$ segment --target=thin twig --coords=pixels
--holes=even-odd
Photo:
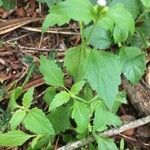
[[[58,34],[71,35],[79,35],[81,34],[77,32],[63,31],[49,30],[47,30],[46,33]],[[38,28],[28,27],[23,27],[21,28],[29,31],[38,32],[40,32],[41,34],[42,30],[43,29]]]
[[[57,51],[64,51],[61,49],[52,49],[40,48],[30,47],[26,47],[18,45],[19,48],[26,50],[31,50],[44,52]]]
[[[111,129],[102,133],[99,133],[96,135],[101,136],[110,137],[121,133],[127,130],[136,128],[145,124],[150,123],[150,114],[149,116],[139,119],[128,124],[126,124],[122,126],[119,128],[117,128]],[[73,150],[89,144],[95,141],[95,139],[92,135],[91,137],[89,137],[85,139],[80,140],[72,143],[69,143],[65,146],[59,148],[56,150]]]

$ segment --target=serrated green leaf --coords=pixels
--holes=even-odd
[[[148,0],[141,0],[141,1],[144,6],[144,7],[149,8],[150,8],[150,1]]]
[[[96,137],[96,140],[98,144],[98,150],[118,150],[118,149],[116,145],[113,140],[114,139],[100,137]]]
[[[150,17],[148,14],[144,19],[144,20],[143,24],[139,27],[137,27],[137,30],[141,31],[142,33],[143,31],[144,36],[148,37],[146,38],[149,39],[150,31],[150,22],[149,24]]]
[[[80,82],[76,82],[71,88],[71,91],[70,92],[74,95],[80,94],[79,93],[82,89],[86,81],[78,81]]]
[[[10,96],[10,100],[8,106],[8,107],[10,110],[14,110],[18,105],[16,101],[22,93],[22,88],[21,87],[17,87],[17,88],[13,90]]]
[[[57,2],[62,2],[64,0],[35,0],[41,3],[46,3],[47,4],[49,8],[53,6],[53,5],[59,3]]]
[[[15,131],[10,131],[6,133],[2,134],[0,134],[0,146],[7,146],[11,147],[20,146],[25,142],[32,137],[34,136],[32,135],[30,135],[23,132],[19,130],[13,130]]]
[[[23,110],[20,109],[16,111],[13,115],[10,121],[11,127],[12,130],[16,129],[18,125],[22,122],[26,114],[26,112],[27,111]]]
[[[124,36],[124,34],[127,35],[131,34],[131,36],[134,32],[135,27],[134,20],[131,14],[124,8],[122,4],[116,4],[115,6],[111,7],[105,15],[101,18],[100,19],[98,23],[101,27],[106,29],[107,30],[111,30],[109,31],[113,32],[115,28],[115,32],[113,34],[114,40],[116,43],[123,42],[127,36]],[[118,33],[116,38],[117,29],[118,27]],[[121,39],[120,39],[117,37],[125,37]],[[122,35],[119,35],[120,34]]]
[[[26,114],[26,117],[25,117],[23,122],[26,129],[27,129],[37,134],[40,134],[45,136],[48,135],[54,135],[54,130],[50,122],[43,112],[41,112],[43,111],[37,108],[32,108],[34,109],[29,110],[28,114]]]
[[[136,17],[137,17],[139,13],[141,8],[141,4],[139,0],[113,0],[110,5],[111,6],[115,5],[119,3],[122,3],[127,10],[131,13],[134,19],[136,19]]]
[[[144,74],[145,66],[145,62],[144,55],[141,51],[141,50],[135,47],[126,47],[122,48],[119,55],[120,57],[120,61],[122,65],[122,71],[127,78],[131,83],[137,83],[143,75]]]
[[[110,46],[112,43],[113,42],[110,31],[107,30],[99,26],[99,24],[97,24],[94,29],[94,31],[93,31],[89,40],[89,43],[93,46],[98,49],[105,49],[109,47],[110,47]],[[87,39],[91,30],[92,30],[93,26],[94,25],[87,27],[85,30],[85,38]]]
[[[51,61],[43,56],[41,56],[40,59],[40,68],[39,68],[41,73],[42,73],[47,84],[49,84],[53,86],[60,87],[58,86],[63,87],[64,85],[63,80],[63,76],[64,76],[62,72],[61,71],[61,70],[56,64],[54,61]]]
[[[92,88],[94,90],[98,93],[100,97],[102,97],[107,107],[111,109],[114,103],[116,95],[118,94],[118,87],[121,81],[120,79],[121,69],[118,57],[115,55],[108,52],[103,52],[94,50],[93,52],[92,50],[86,61],[87,62],[85,66],[86,70],[86,77]]]
[[[61,106],[66,103],[70,100],[70,95],[65,91],[63,91],[61,92],[55,96],[55,97],[52,101],[50,105],[49,110],[51,111],[55,109],[60,106]]]
[[[128,32],[125,30],[124,29],[124,28],[119,25],[116,25],[114,28],[113,34],[114,38],[114,41],[120,43],[121,43],[121,42],[126,40],[128,36]]]
[[[48,87],[50,88],[47,88],[44,95],[44,99],[47,104],[50,105],[50,104],[54,98],[56,94],[56,90],[52,87]]]
[[[52,141],[51,136],[44,136],[40,138],[34,146],[33,144],[34,148],[31,150],[38,150],[44,148],[49,144],[50,144],[50,141]],[[34,141],[33,140],[33,142],[34,142]],[[35,142],[36,142],[36,141],[35,140]]]
[[[46,0],[47,5],[51,8],[52,6],[58,3],[64,1],[62,0],[53,0],[49,1],[51,0]]]
[[[41,138],[42,136],[41,135],[37,135],[32,141],[31,146],[33,148],[34,150],[34,148],[37,143]]]
[[[3,2],[3,8],[7,10],[13,10],[15,8],[16,4],[17,1],[15,0],[2,0]]]
[[[29,108],[32,103],[34,91],[34,88],[30,88],[24,95],[22,100],[23,102],[23,108],[24,106],[27,110]]]
[[[120,140],[120,147],[119,145],[120,149],[120,150],[124,150],[125,148],[125,142],[123,138]]]
[[[114,113],[118,113],[117,112],[122,103],[125,104],[127,104],[126,93],[124,92],[119,92],[115,100],[115,102],[113,106],[111,111]]]
[[[67,69],[68,72],[74,77],[75,81],[80,81],[84,79],[85,75],[85,71],[84,66],[85,58],[88,56],[90,49],[86,47],[85,49],[84,47],[84,49],[80,46],[77,47],[68,49],[65,54],[64,65]]]
[[[0,1],[0,8],[3,4],[3,1],[1,0]]]
[[[89,100],[91,100],[93,97],[93,92],[91,88],[90,89],[89,85],[86,85],[84,89],[84,99]]]
[[[92,20],[94,20],[94,17],[92,12],[93,8],[93,6],[90,2],[89,0],[66,0],[65,2],[61,2],[57,4],[52,7],[51,8],[50,14],[47,16],[42,26],[42,29],[44,33],[47,29],[49,27],[58,24],[56,25],[60,26],[64,24],[67,23],[72,19],[76,21],[82,22],[80,21],[82,21],[86,24],[87,24]]]
[[[73,112],[72,113],[72,117],[75,121],[77,124],[77,132],[82,133],[83,133],[87,130],[89,122],[89,112],[90,114],[89,109],[87,106],[87,105],[82,102],[75,101],[74,104]]]
[[[94,123],[94,127],[93,127],[95,131],[102,131],[106,129],[107,129],[108,124],[110,126],[116,126],[114,127],[121,125],[122,123],[119,117],[112,113],[112,112],[105,110],[104,109],[102,105],[100,104],[98,104],[95,111]]]
[[[61,133],[59,132],[64,132],[66,130],[70,127],[70,119],[69,121],[71,114],[71,112],[69,108],[65,107],[64,108],[63,106],[59,108],[54,111],[51,112],[47,117],[50,121],[52,124],[56,134]]]

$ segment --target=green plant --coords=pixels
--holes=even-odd
[[[0,0],[0,7],[2,7],[7,10],[10,10],[15,8],[17,1],[15,0]]]
[[[59,2],[62,2],[64,0],[35,0],[38,1],[40,3],[46,3],[47,4],[49,8],[55,4]]]
[[[149,9],[147,9],[149,2],[145,0],[126,0],[128,1],[118,0],[108,1],[108,7],[101,5],[100,0],[98,4],[94,5],[89,0],[67,0],[52,6],[42,26],[44,33],[48,27],[56,25],[60,26],[65,24],[72,20],[79,22],[81,37],[81,44],[76,47],[70,48],[66,51],[64,61],[64,67],[61,69],[54,61],[42,56],[40,58],[40,67],[39,69],[43,76],[46,83],[49,87],[45,90],[44,99],[48,107],[48,111],[44,113],[42,110],[32,105],[34,89],[32,88],[27,91],[23,96],[21,105],[17,103],[17,99],[21,96],[22,91],[21,87],[16,88],[12,93],[10,98],[9,109],[13,111],[13,114],[10,121],[10,129],[12,130],[6,133],[0,134],[0,145],[5,146],[16,146],[21,145],[29,139],[31,140],[30,149],[37,149],[45,146],[45,150],[52,148],[54,139],[58,134],[62,135],[64,141],[75,139],[80,139],[88,136],[92,134],[95,138],[98,144],[92,146],[101,150],[118,149],[112,138],[100,137],[96,135],[97,132],[101,132],[112,126],[116,127],[121,125],[121,120],[116,114],[121,104],[126,102],[126,95],[123,91],[119,91],[118,87],[121,83],[121,74],[124,74],[131,83],[137,83],[144,74],[145,64],[144,54],[141,50],[141,48],[145,49],[149,45],[145,32],[148,29],[143,27],[149,17]],[[64,76],[65,68],[73,80],[74,84],[69,88],[66,87],[64,83],[65,78]],[[74,135],[70,137],[66,134],[62,134],[67,130],[71,130]],[[19,130],[19,126],[24,126],[26,130],[31,131],[26,133]],[[142,43],[138,44],[134,41],[136,36]],[[135,21],[137,24],[142,21],[141,26],[135,26]],[[124,144],[120,144],[122,149]],[[115,48],[111,49],[113,44]],[[107,48],[107,52],[103,50]]]

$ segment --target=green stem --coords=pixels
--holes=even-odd
[[[71,97],[85,103],[86,104],[87,104],[89,103],[85,100],[77,96],[73,95],[71,95]]]
[[[83,30],[84,24],[83,22],[80,22],[80,31],[81,37],[82,45],[85,45],[84,32],[84,28]]]
[[[89,103],[85,100],[75,95],[74,95],[64,86],[63,88],[68,92],[71,98],[76,99],[85,103],[87,104]]]
[[[91,99],[88,103],[92,103],[94,101],[100,96],[96,95],[95,97]]]
[[[136,20],[135,24],[136,23],[139,22],[145,14],[146,12],[147,14],[147,10],[144,10],[139,16]]]
[[[100,14],[100,9],[98,12],[98,15],[94,24],[87,38],[87,44],[88,44],[92,34],[98,22],[101,15]]]

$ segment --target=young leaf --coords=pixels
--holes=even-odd
[[[54,61],[51,61],[46,58],[43,56],[41,56],[40,59],[40,68],[39,68],[41,73],[42,73],[47,84],[49,84],[53,86],[60,87],[58,86],[63,87],[64,85],[63,80],[63,76],[64,76],[62,72],[61,71],[61,70],[56,64]]]
[[[125,142],[123,138],[122,138],[120,142],[120,147],[119,145],[120,149],[120,150],[124,150],[125,148]]]
[[[118,150],[117,146],[116,145],[113,140],[114,139],[106,138],[99,137],[97,135],[96,140],[98,144],[98,150]]]
[[[89,85],[86,85],[84,89],[84,99],[89,100],[91,100],[93,97],[93,92]]]
[[[94,31],[93,31],[89,40],[89,43],[93,46],[98,49],[105,49],[109,47],[110,47],[110,46],[113,42],[112,37],[110,31],[107,30],[99,26],[99,25],[98,23],[95,27]],[[85,29],[85,38],[88,39],[89,34],[93,27],[93,25],[88,27]]]
[[[8,108],[11,110],[13,110],[17,107],[15,106],[19,106],[18,105],[16,101],[22,93],[22,88],[21,87],[17,87],[17,88],[13,90],[10,96],[10,100],[8,106]]]
[[[34,148],[37,143],[41,138],[42,136],[41,135],[37,135],[32,141],[31,146],[33,148],[34,150]]]
[[[29,139],[35,135],[30,135],[23,132],[19,130],[13,130],[15,131],[10,131],[6,133],[2,134],[0,134],[0,146],[7,146],[11,147],[20,146]]]
[[[27,110],[29,108],[31,104],[33,99],[34,89],[35,88],[30,88],[24,95],[22,100],[23,102],[23,108],[24,106]]]
[[[2,0],[3,2],[3,8],[6,10],[13,10],[16,6],[16,1],[8,0]]]
[[[20,124],[23,120],[26,114],[26,112],[27,111],[23,110],[20,109],[16,111],[13,115],[10,121],[11,127],[12,130],[16,129],[19,124],[20,126]]]
[[[134,19],[136,19],[141,9],[141,4],[139,0],[113,0],[110,5],[111,6],[113,6],[119,3],[122,3],[127,10],[131,13]]]
[[[75,121],[77,124],[77,130],[79,133],[83,133],[87,130],[89,122],[89,109],[86,104],[82,103],[84,102],[75,101],[74,104],[74,108],[72,113],[72,117]]]
[[[85,59],[88,55],[90,51],[88,47],[87,49],[87,47],[83,49],[81,46],[77,46],[79,47],[71,48],[68,50],[67,50],[65,54],[64,65],[67,69],[68,72],[74,77],[75,81],[79,81],[83,80],[85,76],[85,72],[84,65]]]
[[[122,71],[129,81],[134,84],[135,82],[136,84],[143,75],[145,70],[145,62],[144,55],[141,51],[141,50],[135,47],[125,47],[123,48],[122,48],[119,55],[120,57],[120,61],[122,65]]]
[[[47,135],[47,136],[43,136],[41,135],[41,138],[39,140],[36,138],[36,139],[33,139],[33,143],[31,143],[31,146],[35,147],[32,149],[31,150],[39,150],[39,149],[42,149],[45,148],[47,145],[50,144],[50,141],[52,141],[52,139],[51,138],[52,136],[49,136]],[[40,136],[40,135],[39,135]],[[37,143],[36,142],[37,142]],[[30,150],[30,149],[29,150]]]
[[[51,8],[50,14],[47,16],[42,26],[43,33],[44,32],[45,32],[49,26],[53,26],[57,24],[59,26],[63,25],[63,24],[67,23],[72,19],[76,21],[83,22],[86,24],[87,24],[92,20],[94,20],[94,17],[92,12],[93,8],[93,5],[88,1],[90,0],[66,0],[65,2],[61,2],[57,4],[52,7]]]
[[[135,26],[133,18],[131,14],[124,8],[122,4],[116,4],[115,6],[111,7],[105,15],[101,18],[100,19],[98,23],[100,27],[107,29],[105,30],[116,31],[113,33],[114,41],[117,43],[123,42],[125,39],[126,41],[125,36],[127,39],[127,35],[135,33],[134,32]],[[117,30],[118,28],[118,32],[117,34]],[[121,39],[118,38],[121,37]]]
[[[47,88],[44,95],[44,99],[47,104],[50,105],[50,104],[54,98],[56,94],[56,90],[52,87],[48,87],[50,88]]]
[[[125,30],[123,29],[125,28],[117,24],[114,29],[113,34],[115,43],[116,42],[121,43],[121,42],[126,40],[128,36],[128,32]]]
[[[86,72],[86,77],[91,86],[93,90],[96,90],[100,97],[101,96],[107,106],[107,107],[111,109],[114,103],[116,95],[118,94],[118,85],[119,85],[121,81],[120,80],[121,69],[118,57],[116,55],[106,52],[102,52],[94,50],[95,51],[91,51],[91,52],[86,61],[87,61],[86,66],[85,64]]]
[[[50,121],[52,124],[56,134],[61,133],[59,132],[64,132],[66,130],[70,127],[70,118],[71,112],[69,108],[63,106],[51,112],[47,117]]]
[[[113,106],[111,111],[114,113],[118,113],[117,112],[122,103],[125,104],[127,104],[126,93],[124,92],[119,92],[115,100],[115,102]]]
[[[45,136],[46,135],[54,135],[54,131],[50,122],[42,111],[43,110],[41,110],[37,108],[34,108],[30,110],[24,119],[23,123],[24,123],[26,129],[27,129],[37,134],[40,134]]]
[[[79,93],[82,89],[85,83],[85,81],[78,81],[80,82],[76,82],[71,88],[71,93],[74,95],[80,94]]]
[[[106,129],[107,129],[107,125],[111,125],[116,126],[121,125],[121,121],[119,117],[109,111],[103,110],[105,109],[101,106],[103,105],[98,104],[95,111],[94,126],[94,130],[97,131],[102,131]]]
[[[49,110],[51,111],[62,105],[66,103],[70,100],[70,95],[65,91],[63,91],[61,92],[55,96],[55,97],[52,101],[50,105]]]
[[[145,8],[150,8],[150,1],[148,0],[141,0],[141,1]]]

